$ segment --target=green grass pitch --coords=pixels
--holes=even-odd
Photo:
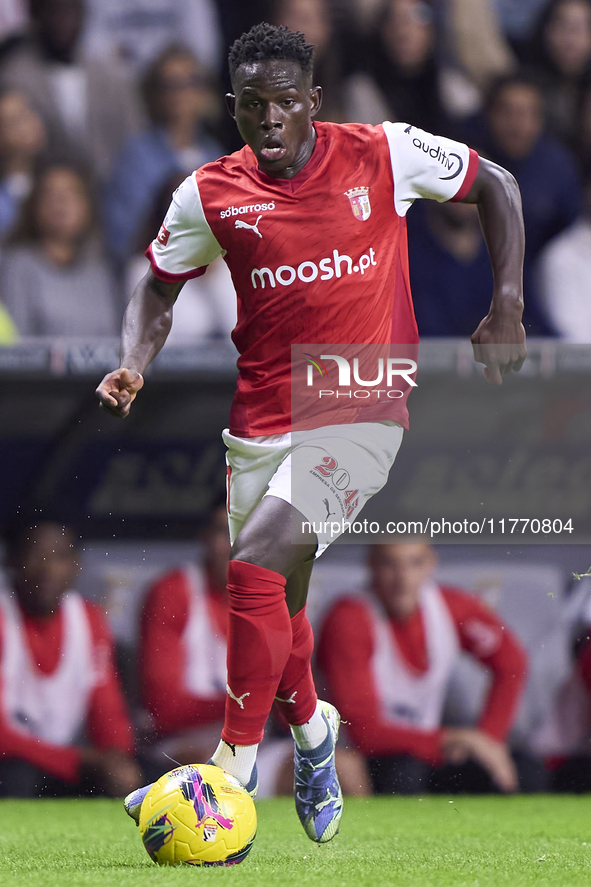
[[[154,887],[196,884],[233,884],[254,887],[300,884],[304,887],[448,887],[490,887],[494,885],[572,887],[591,885],[591,796],[454,797],[442,797],[347,799],[340,834],[326,846],[313,845],[303,834],[290,799],[265,800],[258,804],[259,832],[251,854],[242,865],[226,868],[158,868],[147,857],[134,824],[125,816],[119,801],[91,800],[0,801],[0,885],[52,887]]]

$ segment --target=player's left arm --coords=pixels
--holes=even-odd
[[[476,204],[493,271],[494,285],[492,302],[488,313],[471,337],[475,360],[485,365],[484,374],[488,383],[500,385],[504,374],[520,369],[526,357],[525,330],[521,321],[523,310],[523,261],[525,244],[523,218],[519,187],[511,172],[480,156],[478,171],[470,189],[461,202]]]

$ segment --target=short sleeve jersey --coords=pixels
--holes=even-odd
[[[155,275],[166,281],[183,281],[200,275],[217,256],[222,255],[230,269],[238,299],[238,320],[232,336],[239,353],[239,376],[230,418],[231,433],[246,437],[283,433],[290,430],[290,372],[291,346],[299,343],[390,344],[412,345],[419,341],[410,290],[405,214],[416,198],[430,198],[441,202],[465,197],[475,178],[479,155],[464,145],[405,124],[387,122],[381,125],[314,123],[318,139],[310,161],[292,180],[273,178],[259,171],[254,154],[249,147],[198,169],[177,189],[158,236],[147,250]],[[404,402],[391,417],[406,427],[408,416]]]

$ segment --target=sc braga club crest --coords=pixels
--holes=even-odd
[[[349,199],[352,211],[355,218],[361,221],[367,220],[371,213],[371,208],[368,193],[370,188],[362,186],[348,190],[345,194]]]

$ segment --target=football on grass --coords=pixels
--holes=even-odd
[[[183,766],[168,772],[152,785],[141,806],[139,828],[144,845],[152,860],[161,865],[229,865],[241,862],[248,854],[256,837],[257,818],[253,800],[234,777],[216,766],[199,764]]]

